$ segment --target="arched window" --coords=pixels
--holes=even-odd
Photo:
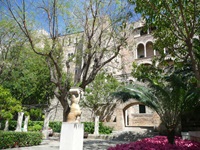
[[[150,57],[154,56],[153,43],[150,41],[146,43],[146,56],[149,57]]]
[[[137,47],[137,57],[138,59],[141,58],[145,57],[144,46],[143,44],[139,44]]]

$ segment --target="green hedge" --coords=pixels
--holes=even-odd
[[[113,130],[113,128],[106,126],[105,127],[101,121],[99,124],[99,133],[102,134],[111,134]]]
[[[9,123],[9,130],[14,131],[15,130],[17,125],[17,121],[13,120],[10,120]],[[5,126],[5,120],[3,120],[0,122],[1,124],[0,130],[3,130]]]
[[[88,132],[89,134],[93,134],[94,133],[94,129],[95,123],[93,122],[83,122],[84,124],[84,132]],[[106,126],[105,127],[101,121],[99,124],[99,133],[102,134],[111,134],[113,130],[113,128]]]
[[[28,146],[39,145],[41,143],[42,139],[42,133],[38,132],[14,132],[0,131],[0,149],[3,149],[17,147],[23,147]]]
[[[51,122],[49,123],[49,127],[53,129],[53,132],[59,132],[60,134],[62,122],[57,121],[55,122]]]
[[[43,125],[43,121],[29,121],[28,124],[28,131],[38,131],[42,130]],[[84,132],[88,132],[89,134],[93,134],[94,132],[94,122],[83,122],[84,124]],[[112,131],[113,129],[109,127],[102,125],[104,124],[100,122],[99,125],[99,133],[102,134],[108,134],[112,133]],[[49,123],[49,127],[53,129],[53,132],[60,132],[61,130],[61,128],[62,122],[55,121],[57,122],[51,122]],[[9,121],[9,130],[14,131],[16,128],[17,121]],[[2,124],[2,126],[1,130],[5,129],[4,128],[4,124]]]
[[[84,124],[84,132],[86,132],[90,134],[93,134],[94,132],[94,127],[95,123],[93,122],[83,122]]]

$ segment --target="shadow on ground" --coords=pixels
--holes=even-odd
[[[128,132],[123,132],[119,134],[114,135],[112,139],[110,140],[117,141],[125,141],[127,142],[140,140],[148,137],[152,137],[155,136],[155,133],[150,132],[140,133],[135,133],[131,131],[126,131]]]

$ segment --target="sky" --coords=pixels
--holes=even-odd
[[[72,1],[63,0],[59,1],[59,8],[58,13],[59,11],[58,22],[58,30],[60,34],[62,34],[66,33],[66,29],[68,26],[69,30],[78,30],[80,29],[79,25],[83,22],[82,21],[77,19],[77,17],[79,17],[84,14],[83,13],[83,7],[84,9],[83,3],[87,3],[89,1],[87,0],[74,0]],[[49,31],[49,26],[47,13],[45,11],[44,6],[49,8],[52,9],[51,0],[25,0],[25,6],[27,14],[26,13],[27,18],[29,21],[32,29],[39,30],[45,29],[48,33]],[[19,11],[14,11],[16,15],[16,16],[20,21],[20,18],[19,7],[21,10],[22,6],[23,0],[7,0],[12,2],[11,3],[12,7],[12,10],[17,10]],[[134,21],[139,19],[140,17],[139,13],[137,16],[134,12],[134,7],[133,5],[128,8],[127,7],[127,12],[129,11],[134,14],[130,21]],[[117,7],[113,5],[109,8],[109,12],[111,15],[115,15],[117,8]],[[125,0],[118,0],[118,4],[121,5],[125,2],[127,1]],[[8,16],[9,16],[9,12],[5,8],[4,13]],[[1,8],[4,8],[3,4],[2,6],[1,4]],[[109,0],[105,0],[106,3]],[[0,0],[2,1],[6,1],[6,0]],[[76,19],[74,18],[76,15]],[[2,18],[2,13],[1,16]]]

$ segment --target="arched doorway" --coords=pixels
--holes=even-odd
[[[131,104],[126,106],[123,110],[124,114],[124,117],[125,127],[129,127],[146,126],[151,126],[153,124],[152,120],[153,114],[153,110],[141,103],[131,103]]]
[[[138,101],[134,99],[131,99],[126,102],[119,105],[116,109],[116,122],[117,124],[116,129],[121,131],[128,130],[134,130],[134,128],[135,128],[142,127],[140,128],[150,127],[155,128],[153,127],[158,127],[160,123],[160,119],[156,112],[152,110]]]

